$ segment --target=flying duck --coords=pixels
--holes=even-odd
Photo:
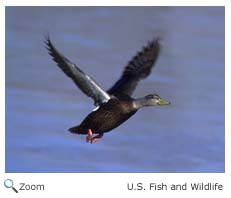
[[[147,77],[150,73],[159,55],[160,47],[159,39],[155,38],[150,42],[128,62],[120,78],[110,89],[106,91],[91,77],[85,73],[60,53],[55,47],[48,36],[45,39],[46,48],[58,66],[67,76],[73,80],[76,85],[81,91],[94,100],[95,109],[87,115],[87,117],[78,125],[70,128],[69,131],[74,134],[82,134],[86,135],[86,142],[95,143],[103,137],[104,133],[108,132],[122,124],[137,112],[141,108],[146,106],[165,105],[169,105],[170,102],[163,100],[158,94],[150,94],[140,98],[133,98],[132,95],[139,81]],[[94,138],[92,134],[96,134]]]

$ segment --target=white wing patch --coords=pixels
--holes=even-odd
[[[99,106],[95,106],[97,107],[93,109],[92,112],[93,112],[99,109]]]

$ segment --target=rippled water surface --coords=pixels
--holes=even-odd
[[[6,7],[6,172],[224,172],[224,7],[216,7],[94,7]],[[78,124],[94,107],[91,99],[85,96],[57,67],[48,54],[44,46],[44,37],[48,32],[53,42],[62,53],[95,79],[103,88],[108,89],[119,77],[123,68],[135,53],[151,39],[156,36],[162,37],[162,51],[156,66],[152,73],[146,80],[141,82],[134,93],[135,97],[143,96],[149,93],[157,93],[164,98],[172,102],[172,106],[143,108],[137,114],[121,126],[106,134],[100,142],[91,145],[85,142],[85,137],[71,134],[66,130],[72,126]]]

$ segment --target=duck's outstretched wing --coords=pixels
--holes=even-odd
[[[60,69],[69,77],[73,80],[76,85],[88,96],[94,99],[95,104],[96,106],[102,103],[107,102],[110,98],[109,94],[102,89],[92,78],[79,69],[76,65],[71,62],[60,53],[58,51],[54,46],[48,36],[45,41],[46,45],[46,47],[48,50],[53,59],[57,64]]]
[[[146,78],[150,73],[158,57],[160,51],[160,47],[159,40],[157,37],[156,39],[154,39],[145,47],[139,52],[137,54],[128,64],[125,68],[120,78],[108,91],[109,94],[115,95],[119,97],[121,95],[127,95],[131,96],[140,80]]]

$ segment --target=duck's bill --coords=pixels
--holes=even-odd
[[[159,99],[158,105],[167,105],[171,104],[171,103],[162,99],[160,101]]]

